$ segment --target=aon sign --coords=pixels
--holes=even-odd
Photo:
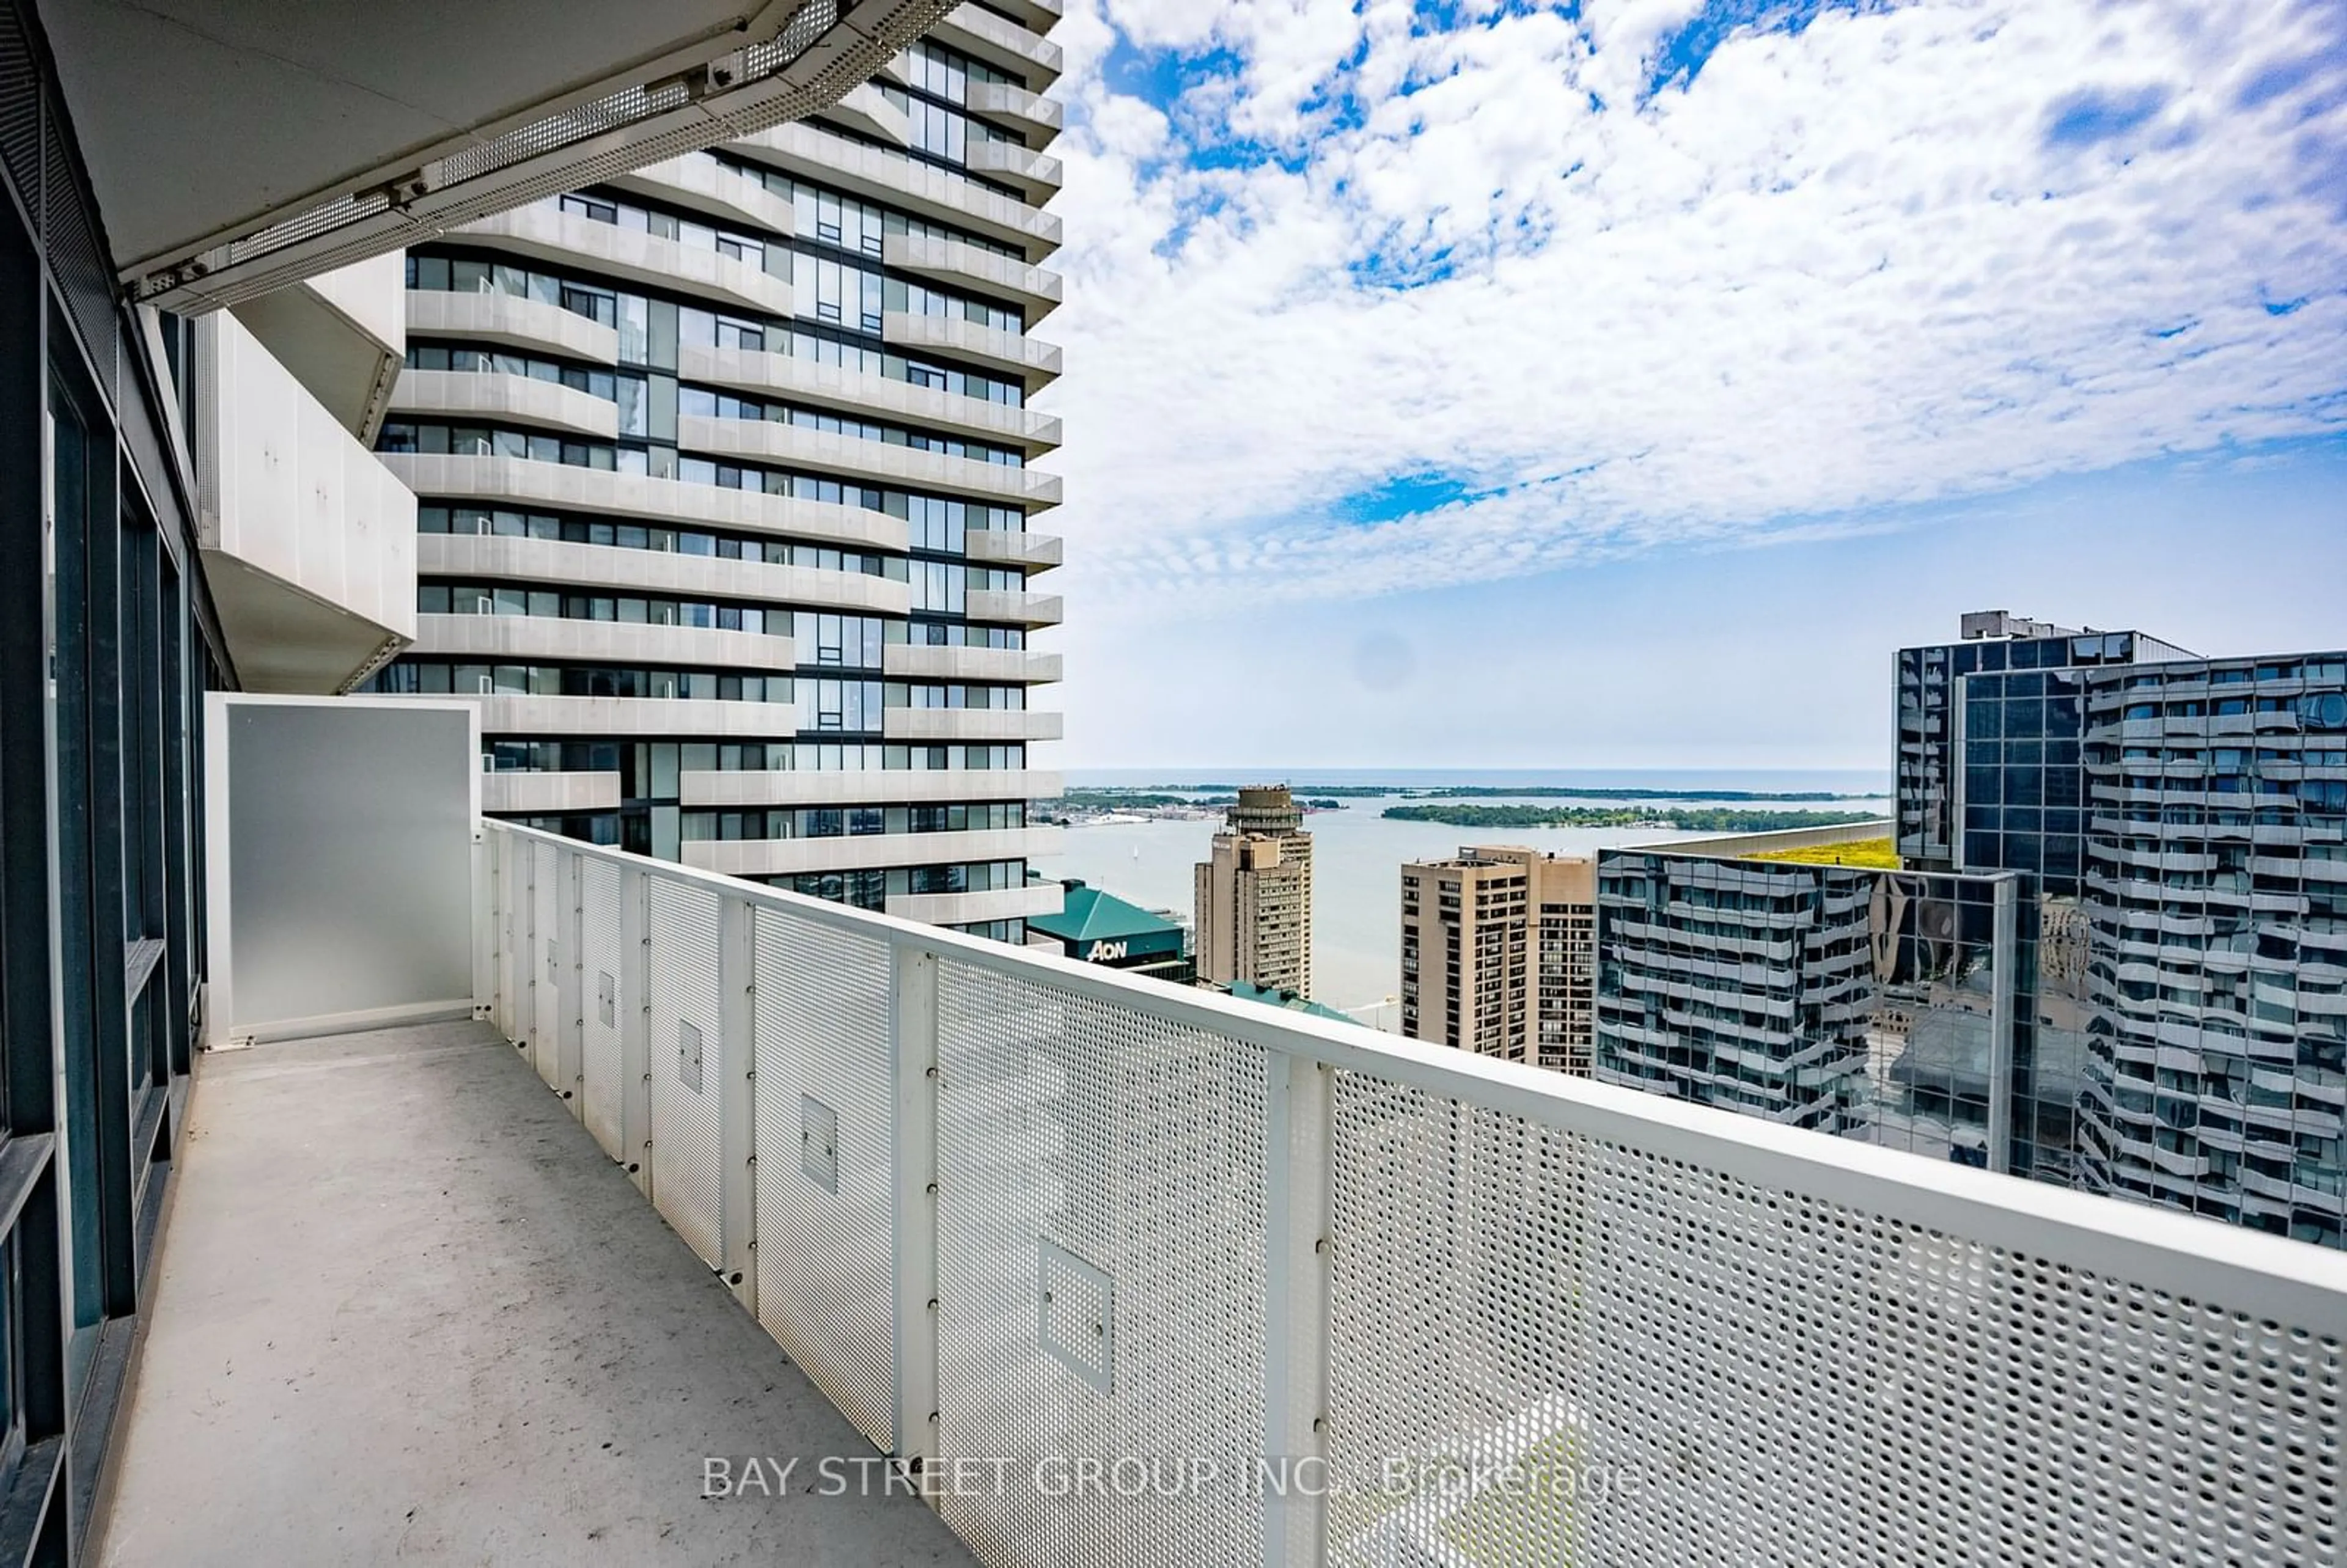
[[[1087,962],[1113,962],[1127,958],[1128,942],[1124,940],[1095,940],[1083,955]]]

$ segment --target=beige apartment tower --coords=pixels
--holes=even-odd
[[[1286,786],[1247,786],[1226,815],[1225,829],[1214,836],[1211,858],[1194,866],[1195,941],[1199,981],[1225,985],[1243,981],[1309,998],[1311,981],[1312,839],[1302,826],[1302,815]]]
[[[1554,856],[1520,847],[1465,847],[1450,861],[1406,864],[1402,868],[1401,945],[1402,1030],[1409,1037],[1576,1074],[1590,1071],[1595,972],[1594,862],[1588,858]]]

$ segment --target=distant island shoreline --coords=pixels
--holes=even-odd
[[[1692,832],[1726,834],[1768,832],[1838,825],[1880,820],[1875,812],[1761,810],[1714,807],[1653,808],[1624,806],[1543,806],[1438,804],[1388,806],[1380,815],[1390,820],[1433,823],[1471,829],[1653,827]]]
[[[1306,793],[1333,798],[1468,799],[1507,798],[1758,803],[1829,802],[1883,798],[1873,794],[1821,791],[1772,792],[1730,789],[1524,785],[1414,785],[1401,786],[1311,784],[1293,785],[1299,798]],[[1194,784],[1090,785],[1070,790],[1069,794],[1113,795],[1154,794],[1160,795],[1235,794],[1237,784],[1216,783]]]

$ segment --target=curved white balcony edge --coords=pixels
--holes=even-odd
[[[1045,683],[1062,680],[1062,655],[1027,650],[888,643],[883,649],[883,671],[888,676],[910,679]]]
[[[915,743],[1054,741],[1062,738],[1063,717],[1061,713],[1026,709],[937,709],[889,708],[884,712],[883,735],[886,740]]]
[[[688,770],[680,774],[680,798],[683,805],[733,807],[830,804],[876,805],[1051,799],[1064,793],[1063,774],[1051,770],[891,769],[854,771]]]
[[[681,353],[680,375],[684,381],[758,395],[772,395],[846,412],[887,415],[906,423],[1020,448],[1031,459],[1059,446],[1061,425],[1058,416],[779,354],[732,348],[686,347]]]
[[[1062,907],[1063,893],[1058,882],[1041,881],[1021,887],[968,893],[891,895],[887,900],[887,911],[890,917],[932,926],[958,925],[1058,914]]]
[[[407,368],[402,371],[390,400],[393,413],[458,418],[473,417],[527,425],[608,441],[618,436],[618,405],[562,384],[507,373],[438,371]]]
[[[793,638],[710,628],[538,616],[420,613],[413,652],[453,656],[476,656],[494,661],[549,660],[653,667],[710,667],[788,673],[795,662]]]
[[[866,479],[1029,509],[1043,509],[1058,504],[1061,480],[1055,475],[768,420],[687,415],[679,419],[679,447],[688,451],[786,465],[860,480]]]
[[[550,694],[453,692],[453,696],[479,705],[484,735],[560,735],[701,739],[783,740],[795,738],[798,714],[794,705],[697,699],[624,698]]]
[[[482,811],[486,814],[531,815],[616,810],[621,804],[620,774],[616,771],[583,772],[537,772],[500,771],[483,774],[481,781]]]
[[[554,303],[500,292],[459,292],[443,290],[409,290],[406,296],[408,335],[450,338],[530,351],[540,351],[606,365],[615,365],[619,357],[617,331]]]
[[[1054,215],[894,151],[858,142],[805,122],[792,122],[729,142],[728,149],[796,177],[982,234],[987,238],[1019,247],[1029,262],[1044,261],[1061,244],[1063,225]]]
[[[464,226],[456,232],[470,241],[507,251],[567,270],[583,269],[667,292],[682,292],[729,308],[787,319],[795,312],[794,292],[788,282],[717,251],[686,246],[680,241],[562,211],[550,200],[543,200]]]
[[[1021,80],[1030,90],[1047,91],[1058,81],[1063,64],[1063,53],[1058,46],[1023,26],[971,3],[960,4],[932,27],[929,36]]]
[[[962,359],[1019,378],[1030,397],[1060,377],[1063,354],[1058,346],[1018,333],[991,329],[966,320],[892,312],[883,314],[883,341],[890,345]]]
[[[1061,624],[1065,609],[1061,596],[1008,590],[972,589],[966,593],[966,614],[971,621],[1009,623],[1033,627]]]
[[[730,225],[781,235],[791,235],[797,226],[794,208],[767,189],[702,155],[666,159],[611,177],[611,186],[694,210]]]
[[[682,865],[731,876],[757,876],[1020,858],[1057,852],[1062,829],[1040,826],[1008,829],[755,840],[692,840],[680,845]]]
[[[997,120],[1006,120],[1022,136],[1027,146],[1040,151],[1051,146],[1064,127],[1064,111],[1059,101],[1006,83],[972,83],[968,86],[965,107],[971,112]]]
[[[508,456],[411,454],[382,454],[384,465],[417,495],[440,499],[616,517],[674,527],[695,525],[901,553],[907,548],[907,524],[881,511]]]
[[[887,267],[956,285],[973,286],[978,292],[1010,300],[1022,306],[1030,329],[1064,302],[1064,283],[1059,273],[960,241],[924,235],[889,235],[884,240],[883,261]]]
[[[966,535],[966,553],[971,560],[1028,568],[1030,573],[1061,566],[1064,560],[1064,538],[1023,530],[973,530]]]
[[[648,592],[661,591],[895,615],[909,613],[910,586],[892,579],[817,569],[503,536],[425,534],[417,537],[417,570],[434,575],[491,580],[502,579]]]
[[[1003,141],[973,142],[968,148],[965,166],[973,172],[1016,185],[1030,202],[1040,207],[1060,192],[1063,180],[1063,169],[1060,159],[1027,148],[1021,143]]]

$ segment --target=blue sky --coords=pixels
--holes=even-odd
[[[2347,7],[2317,0],[1934,0],[1845,5],[1639,0],[1579,5],[1072,0],[1065,24],[1068,304],[1045,325],[1070,364],[1046,405],[1065,416],[1069,566],[1046,582],[1066,592],[1070,765],[1877,766],[1884,756],[1889,649],[1950,632],[1959,610],[2001,606],[2067,623],[2136,624],[2211,652],[2347,641]]]

